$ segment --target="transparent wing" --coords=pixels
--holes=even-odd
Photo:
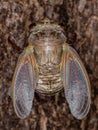
[[[34,89],[36,85],[37,73],[35,68],[34,70],[34,64],[33,60],[34,61],[32,52],[29,54],[27,54],[26,52],[22,54],[21,58],[19,58],[19,61],[17,65],[13,79],[12,85],[12,89],[13,93],[12,93],[14,108],[16,113],[19,118],[23,119],[27,117],[30,113],[32,107],[32,103],[34,96]]]
[[[65,95],[70,108],[71,112],[75,118],[80,119],[84,118],[87,114],[89,110],[91,101],[90,98],[90,85],[87,73],[78,55],[74,49],[70,47],[69,47],[67,51],[63,52],[64,56],[63,59],[62,76],[63,82],[65,89]]]

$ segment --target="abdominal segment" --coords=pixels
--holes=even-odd
[[[40,70],[39,76],[36,88],[36,92],[37,91],[41,93],[48,94],[49,95],[54,94],[59,91],[62,90],[63,87],[61,77],[60,71],[59,67],[60,69],[59,65],[56,66],[52,68],[53,67],[48,67],[47,69],[47,66],[42,67]]]

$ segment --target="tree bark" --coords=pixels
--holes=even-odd
[[[59,130],[98,130],[98,71],[98,0],[72,0],[74,1],[68,0],[0,0],[0,130]],[[69,110],[69,108],[64,95],[64,92],[61,92],[52,97],[43,96],[37,93],[35,95],[34,101],[31,114],[27,119],[23,120],[19,119],[15,114],[13,107],[12,100],[8,95],[8,89],[10,88],[13,75],[19,54],[21,53],[24,47],[28,45],[27,39],[28,39],[29,32],[32,27],[36,22],[41,20],[45,18],[47,17],[61,24],[64,28],[66,35],[67,39],[67,43],[74,47],[79,54],[87,70],[90,79],[91,85],[91,94],[92,102],[90,111],[85,120],[78,120],[73,117]]]

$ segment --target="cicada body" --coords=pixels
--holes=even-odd
[[[22,119],[27,117],[30,113],[32,107],[32,103],[34,98],[34,93],[35,91],[43,94],[50,95],[54,94],[64,89],[65,95],[66,98],[69,105],[70,110],[74,117],[78,119],[80,119],[84,118],[87,114],[89,110],[91,101],[90,96],[90,85],[88,76],[83,64],[75,50],[66,43],[66,38],[63,29],[58,25],[48,22],[45,21],[44,23],[36,25],[31,31],[28,41],[29,42],[29,46],[25,49],[19,58],[14,75],[12,84],[13,94],[12,92],[13,98],[13,102],[16,113],[18,117],[22,118]]]

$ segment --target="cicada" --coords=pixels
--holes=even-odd
[[[87,72],[79,56],[75,50],[70,46],[66,43],[66,37],[64,31],[60,26],[60,25],[52,23],[52,22],[45,20],[45,21],[38,24],[32,29],[31,30],[28,40],[29,45],[27,47],[22,53],[19,58],[18,61],[13,78],[12,85],[12,95],[14,108],[16,113],[18,117],[22,119],[26,118],[30,114],[32,107],[34,97],[34,93],[36,92],[47,95],[51,95],[55,94],[63,89],[64,89],[64,93],[69,106],[71,112],[74,117],[78,119],[83,119],[87,114],[89,110],[91,102],[90,89],[90,84]]]

